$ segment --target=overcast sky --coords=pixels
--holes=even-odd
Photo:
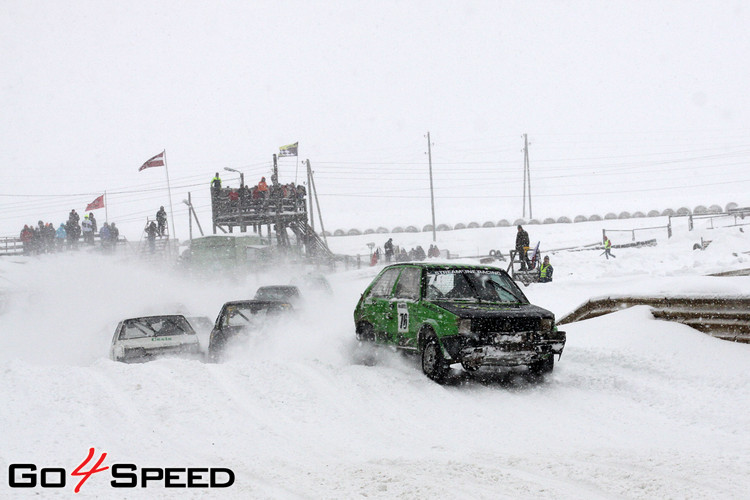
[[[145,160],[166,148],[178,238],[187,238],[186,193],[190,190],[205,227],[209,225],[208,183],[217,170],[230,185],[239,182],[224,166],[244,171],[249,184],[270,172],[271,158],[281,145],[300,141],[299,161],[311,159],[327,229],[430,223],[426,132],[431,132],[438,223],[514,219],[522,216],[523,134],[529,134],[534,218],[585,215],[735,202],[750,206],[750,65],[750,2],[557,1],[553,2],[461,1],[364,2],[352,1],[125,2],[1,0],[0,33],[0,235],[15,235],[26,222],[65,220],[71,207],[80,211],[99,194],[108,191],[108,215],[137,239],[147,217],[169,202],[163,169],[137,170]],[[281,160],[281,181],[295,181],[296,159]]]

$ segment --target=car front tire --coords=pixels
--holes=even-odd
[[[436,337],[431,337],[423,345],[421,353],[421,361],[423,373],[429,378],[435,382],[442,383],[445,379],[449,368],[444,359],[439,341]]]

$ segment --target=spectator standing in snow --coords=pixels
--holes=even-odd
[[[98,227],[97,222],[94,216],[93,212],[90,212],[88,216],[92,226],[92,232],[93,234],[97,233]]]
[[[529,236],[527,232],[523,229],[521,225],[517,225],[517,233],[515,245],[515,249],[519,259],[521,262],[521,271],[525,271],[530,264],[528,260],[526,251],[529,246]]]
[[[604,247],[605,251],[604,254],[607,259],[608,260],[610,256],[614,258],[617,258],[611,252],[611,243],[607,236],[605,235],[603,239],[604,241]]]
[[[552,277],[554,269],[550,263],[549,256],[545,256],[542,264],[540,268],[540,273],[539,282],[544,283],[552,281]]]
[[[33,231],[26,224],[20,233],[20,237],[23,247],[23,255],[29,255],[31,252],[32,241],[33,237]]]
[[[67,237],[67,233],[65,227],[65,223],[61,222],[55,234],[56,244],[58,251],[62,251],[64,249],[65,241]]]
[[[386,263],[390,263],[391,262],[394,255],[394,249],[392,239],[390,237],[384,245],[384,248]]]
[[[94,245],[93,231],[93,227],[89,217],[89,215],[85,215],[81,225],[82,225],[82,230],[84,243],[90,245]]]
[[[111,234],[109,224],[105,222],[99,233],[102,246],[103,250],[106,252],[109,250],[111,242]]]

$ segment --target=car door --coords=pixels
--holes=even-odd
[[[376,342],[388,343],[392,342],[395,338],[396,321],[395,310],[392,305],[391,301],[394,285],[401,271],[401,267],[387,269],[376,281],[372,286],[364,300],[364,304],[366,312],[366,319],[373,327]]]
[[[396,320],[394,339],[398,346],[409,349],[417,349],[416,337],[421,323],[420,298],[422,269],[418,267],[405,267],[400,274],[394,290],[394,294],[391,303]]]

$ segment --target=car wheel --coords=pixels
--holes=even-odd
[[[220,360],[224,345],[224,341],[220,340],[221,336],[216,335],[209,344],[208,352],[209,358],[212,362],[216,362],[220,361]]]
[[[430,337],[425,343],[422,348],[421,356],[422,368],[424,374],[429,378],[436,382],[441,383],[445,378],[448,372],[448,367],[445,362],[437,337]]]
[[[373,327],[370,323],[362,323],[357,326],[356,337],[357,335],[357,340],[361,341],[365,341],[374,342],[375,338]]]
[[[537,361],[530,365],[530,370],[532,374],[537,375],[543,375],[552,372],[554,367],[554,355],[550,355],[545,359]]]

